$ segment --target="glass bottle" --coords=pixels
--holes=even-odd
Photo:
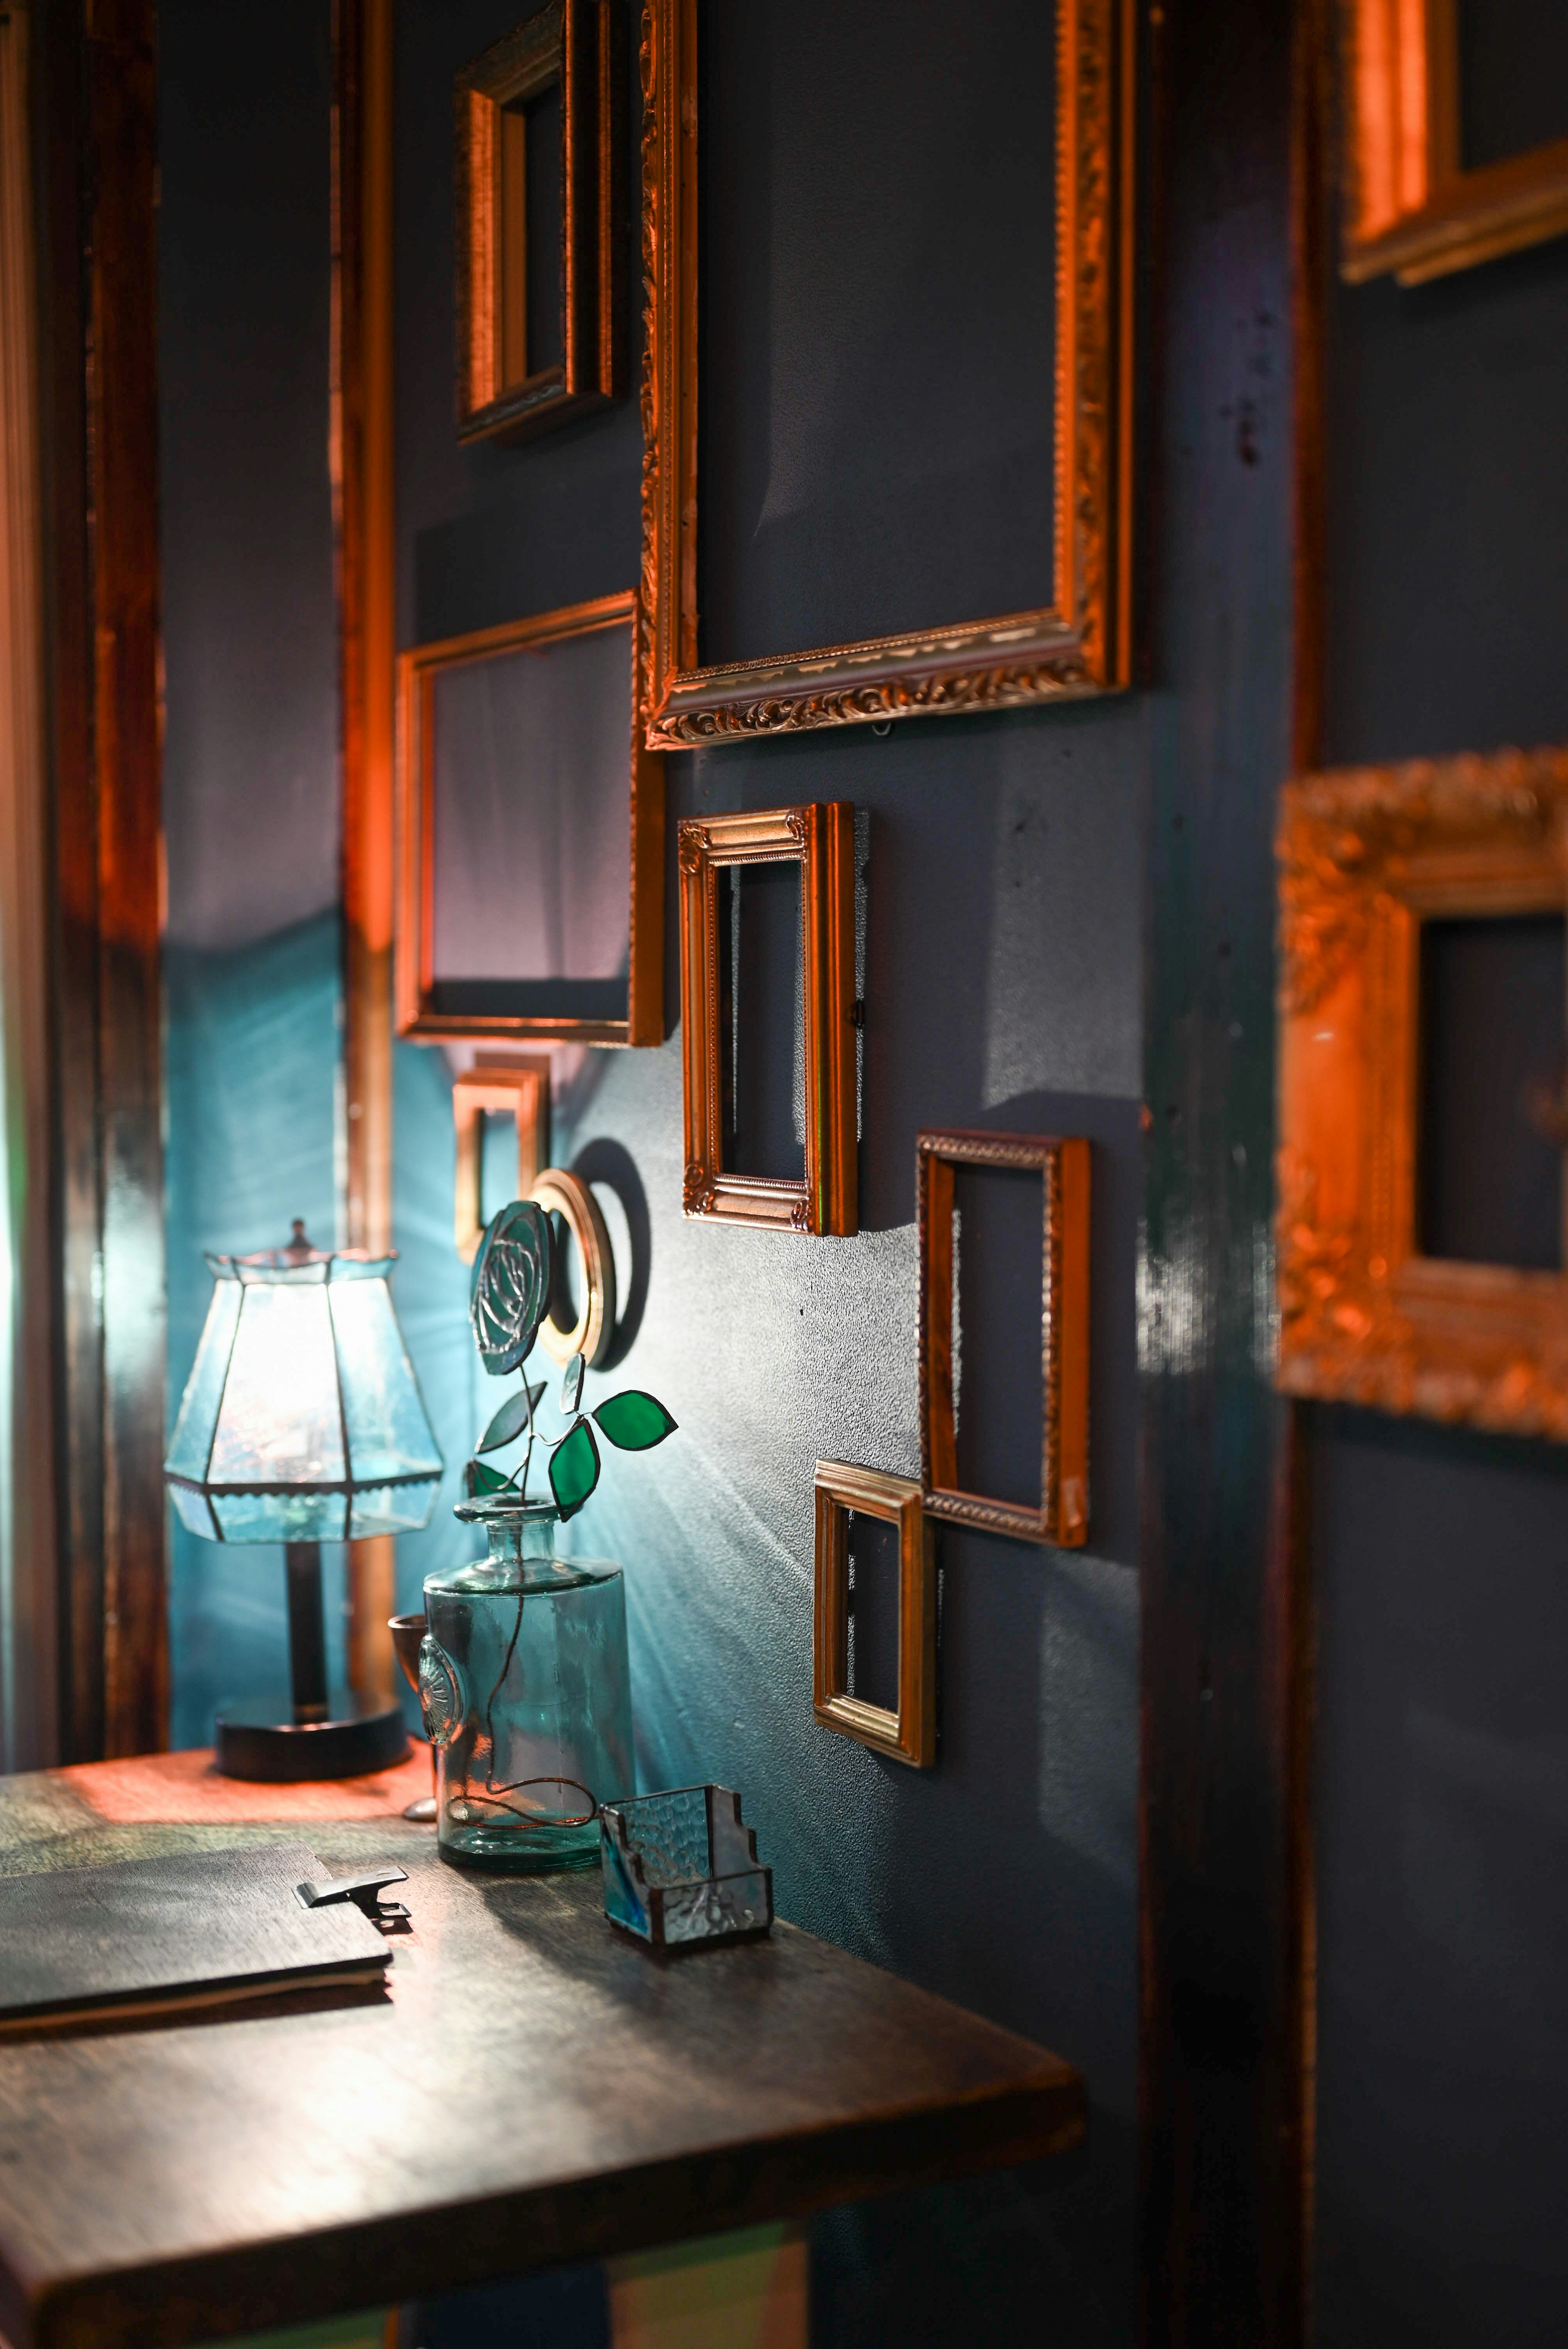
[[[420,1693],[426,1728],[438,1756],[438,1835],[443,1857],[514,1873],[595,1867],[599,1858],[598,1806],[634,1791],[624,1581],[620,1568],[609,1561],[558,1557],[554,1553],[555,1505],[496,1498],[459,1504],[457,1516],[486,1526],[490,1553],[484,1560],[428,1577],[424,1586],[428,1631],[420,1651]]]

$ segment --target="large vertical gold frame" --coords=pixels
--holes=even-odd
[[[647,322],[641,393],[645,435],[643,574],[650,626],[647,718],[649,744],[665,748],[912,715],[985,709],[1124,687],[1130,678],[1130,554],[1132,120],[1132,0],[1059,0],[1057,134],[1055,561],[1051,605],[926,630],[704,668],[697,661],[697,0],[645,0],[640,56],[644,111],[642,234]]]

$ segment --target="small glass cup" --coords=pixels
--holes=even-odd
[[[387,1619],[395,1651],[407,1682],[417,1696],[419,1692],[419,1651],[427,1630],[427,1617],[421,1613],[391,1617]],[[438,1777],[436,1747],[430,1746],[432,1793],[416,1799],[404,1807],[403,1817],[420,1824],[434,1824],[438,1816],[437,1782]]]

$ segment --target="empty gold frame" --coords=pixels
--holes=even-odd
[[[1413,285],[1483,262],[1568,231],[1568,137],[1469,169],[1463,167],[1458,0],[1344,0],[1348,171],[1342,274],[1355,284],[1392,271],[1401,285]]]
[[[814,1234],[853,1234],[857,1228],[856,1037],[852,804],[834,802],[682,821],[679,829],[680,947],[685,1164],[683,1203],[686,1216]],[[793,862],[800,868],[800,938],[803,961],[804,1180],[738,1174],[725,1167],[725,1098],[718,884],[723,868]]]
[[[1081,1546],[1088,1535],[1088,1242],[1090,1154],[1088,1140],[958,1131],[922,1133],[917,1138],[917,1201],[919,1237],[919,1397],[923,1506],[932,1516],[1061,1547]],[[954,1168],[960,1165],[1038,1172],[1042,1179],[1043,1217],[1041,1503],[1038,1507],[970,1493],[958,1486],[954,1342]],[[984,1331],[976,1331],[969,1342],[984,1345]]]
[[[919,1485],[911,1480],[841,1463],[818,1462],[815,1483],[814,1713],[820,1724],[914,1767],[931,1767],[935,1758],[936,1578],[933,1529],[925,1521]],[[851,1512],[893,1524],[899,1530],[899,1616],[896,1712],[849,1694],[849,1518]]]
[[[1278,838],[1281,939],[1277,1247],[1281,1385],[1287,1392],[1568,1441],[1568,1274],[1428,1255],[1419,1247],[1422,927],[1430,921],[1565,912],[1568,896],[1568,750],[1552,748],[1332,772],[1300,778],[1284,790]],[[1559,1142],[1564,1126],[1559,1101],[1545,1124]],[[1561,1083],[1561,1051],[1543,1079]]]
[[[664,761],[645,749],[636,716],[638,599],[630,592],[403,652],[397,659],[396,1014],[398,1033],[421,1040],[656,1046],[664,1041]],[[491,964],[507,957],[506,923],[519,932],[515,951],[531,968],[475,977],[438,968],[438,763],[442,761],[444,805],[463,856],[447,858],[462,889],[500,895],[443,918],[462,953]],[[468,690],[482,677],[488,696],[449,737],[438,730],[438,698],[449,680]],[[605,676],[576,676],[585,647],[614,631],[624,636]],[[535,803],[559,834],[559,873],[552,883],[530,825]],[[569,916],[573,940],[596,967],[591,972],[532,968],[563,962]],[[534,893],[533,931],[522,938],[524,886]],[[614,714],[621,674],[625,677],[624,720]],[[568,842],[573,895],[562,904]],[[495,667],[516,657],[525,664],[511,678]],[[570,665],[554,672],[534,666],[560,657]],[[598,802],[608,811],[596,833],[591,810]],[[497,715],[496,696],[519,699]],[[624,957],[624,989],[613,966]]]
[[[452,1096],[456,1152],[454,1228],[457,1250],[463,1261],[471,1263],[485,1226],[482,1192],[483,1121],[488,1114],[515,1117],[518,1146],[515,1197],[527,1197],[550,1157],[551,1065],[547,1057],[503,1063],[480,1061],[454,1079]]]
[[[623,13],[617,0],[551,0],[551,4],[464,68],[456,82],[457,360],[459,440],[521,439],[621,397],[624,391],[625,113]],[[547,212],[548,286],[530,285],[530,182]],[[542,120],[552,91],[559,91],[559,119]],[[535,272],[546,257],[536,234],[532,260]],[[555,145],[559,144],[559,191],[554,185]]]
[[[1130,676],[1131,231],[1134,12],[1130,0],[1057,0],[1056,217],[1037,228],[1056,247],[1055,384],[1039,387],[1053,417],[1054,512],[1050,605],[992,616],[956,613],[948,626],[703,667],[698,651],[698,14],[696,0],[645,0],[640,63],[645,104],[642,231],[647,344],[642,387],[645,440],[643,579],[651,627],[646,712],[650,744],[675,747],[783,730],[993,708],[1119,688]]]

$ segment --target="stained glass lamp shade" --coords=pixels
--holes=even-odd
[[[326,1689],[319,1544],[422,1528],[432,1508],[443,1466],[393,1309],[387,1278],[394,1259],[314,1250],[297,1221],[290,1247],[245,1257],[207,1257],[215,1288],[164,1466],[181,1522],[201,1537],[232,1544],[284,1543],[287,1560],[292,1689],[284,1721],[248,1717],[277,1707],[272,1699],[224,1711],[219,1721],[219,1766],[238,1776],[339,1776],[382,1767],[403,1754],[401,1717],[388,1697],[371,1700]],[[381,1726],[368,1736],[369,1705]]]

